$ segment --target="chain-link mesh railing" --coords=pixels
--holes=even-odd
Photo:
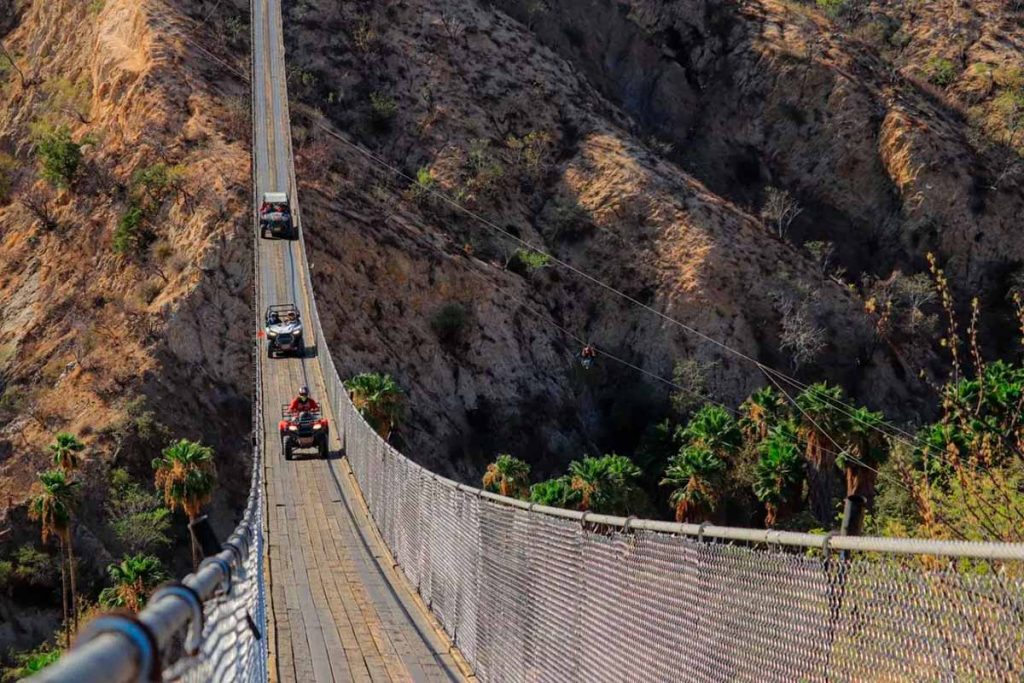
[[[1024,679],[1024,546],[822,536],[620,519],[533,506],[458,484],[421,468],[384,442],[353,407],[328,351],[319,354],[329,397],[351,466],[376,525],[398,564],[483,681],[723,681],[958,680],[1017,681]],[[327,342],[313,303],[310,320],[321,350]],[[307,271],[305,286],[313,291]]]
[[[451,482],[423,470],[383,442],[342,396],[341,406],[346,452],[373,517],[399,565],[483,680],[685,681],[968,680],[1024,680],[1024,548],[999,544],[964,544],[822,537],[646,522],[534,508]]]

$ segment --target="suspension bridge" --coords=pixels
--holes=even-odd
[[[253,473],[248,504],[236,531],[185,580],[157,591],[139,615],[107,614],[85,626],[74,647],[34,681],[212,680],[270,681],[683,681],[1024,680],[1024,545],[814,535],[620,518],[544,507],[499,496],[440,477],[420,467],[385,443],[352,407],[327,347],[313,295],[292,158],[280,0],[252,0],[253,223],[256,312],[271,304],[295,303],[305,322],[307,352],[300,358],[269,359],[256,348]],[[277,434],[279,410],[300,385],[308,385],[332,421],[329,458],[285,460]],[[289,191],[299,240],[263,240],[256,235],[256,198],[279,189]]]

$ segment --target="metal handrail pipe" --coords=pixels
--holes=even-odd
[[[43,683],[74,680],[89,683],[93,681],[119,683],[136,680],[148,673],[139,670],[144,658],[138,644],[122,632],[104,632],[84,643],[77,644],[56,662],[31,678],[33,682]],[[167,596],[149,604],[135,617],[152,635],[156,642],[158,652],[164,649],[188,623],[194,613],[188,603],[174,596]],[[182,583],[195,591],[204,603],[216,594],[227,579],[220,562],[211,562],[185,577]],[[228,549],[213,556],[228,563],[235,570],[235,554]],[[133,651],[133,657],[124,657],[126,650]]]

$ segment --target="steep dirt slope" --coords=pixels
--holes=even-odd
[[[218,526],[229,530],[247,488],[251,389],[252,257],[248,217],[249,171],[246,65],[248,41],[244,7],[214,2],[167,3],[160,0],[41,0],[10,2],[0,0],[0,39],[15,61],[0,70],[0,182],[0,478],[1,526],[12,530],[2,541],[4,557],[38,537],[38,524],[28,522],[21,507],[39,471],[48,467],[47,445],[60,430],[79,434],[88,445],[83,508],[75,536],[83,558],[83,587],[99,576],[111,557],[104,544],[101,514],[108,465],[126,466],[142,480],[151,479],[154,441],[123,438],[144,428],[148,410],[176,436],[201,440],[217,448],[220,482],[212,516]],[[83,148],[79,172],[64,188],[41,177],[40,140],[63,126]],[[0,628],[0,646],[30,643],[47,634],[42,625],[29,626],[27,612]],[[118,231],[128,225],[136,230],[126,249],[118,250]]]
[[[570,63],[540,44],[524,22],[466,0],[438,2],[299,3],[289,11],[288,34],[295,106],[299,170],[319,300],[328,320],[331,348],[344,371],[375,369],[393,372],[410,392],[411,423],[403,433],[410,453],[428,464],[475,480],[484,461],[508,450],[532,462],[541,475],[556,470],[581,453],[633,447],[638,431],[666,407],[664,385],[606,360],[594,373],[581,372],[574,357],[581,346],[550,321],[651,372],[668,377],[676,360],[692,358],[715,363],[708,381],[717,398],[735,403],[763,381],[756,368],[559,268],[530,269],[512,257],[518,245],[429,194],[424,187],[441,188],[492,224],[544,248],[652,307],[766,362],[787,367],[794,355],[781,344],[787,324],[826,341],[800,368],[809,375],[839,379],[880,406],[905,405],[908,388],[894,373],[905,370],[878,344],[860,298],[821,274],[804,252],[770,234],[743,207],[717,194],[663,155],[664,146],[646,139],[643,126]],[[322,125],[334,126],[404,172],[402,180],[323,132]],[[687,112],[686,102],[669,101],[687,82],[681,73],[676,83],[666,74],[662,95],[650,97]],[[464,327],[445,325],[438,312],[453,301],[467,314]],[[623,83],[641,79],[646,69],[641,60],[619,74]],[[622,66],[610,61],[619,52],[606,45],[605,68]],[[614,30],[594,8],[595,22],[610,35]]]
[[[834,18],[813,9],[814,3],[779,0],[749,0],[744,2],[633,0],[624,3],[602,2],[521,3],[499,1],[499,6],[532,25],[537,36],[579,67],[600,90],[624,107],[646,131],[673,145],[671,158],[727,198],[744,206],[760,206],[766,186],[786,187],[806,208],[791,234],[793,241],[828,240],[837,244],[837,257],[853,277],[865,272],[885,277],[896,267],[906,272],[922,268],[926,252],[937,252],[963,294],[982,293],[992,305],[1002,305],[1011,275],[1020,273],[1024,247],[1016,218],[1024,207],[1021,162],[1024,60],[1019,37],[1024,21],[1020,3],[985,0],[945,3],[867,2],[848,0]]]

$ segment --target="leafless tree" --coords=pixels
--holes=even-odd
[[[95,346],[95,341],[96,337],[94,327],[94,323],[84,315],[77,316],[72,323],[73,338],[71,348],[72,353],[78,366],[83,369],[87,369],[86,359]]]
[[[794,370],[814,360],[825,347],[824,330],[814,323],[803,308],[796,308],[783,316],[780,347],[789,352]]]
[[[766,190],[766,198],[760,216],[765,226],[773,230],[780,238],[784,238],[791,225],[803,210],[795,199],[787,191],[769,186]]]
[[[781,317],[780,348],[789,353],[793,371],[815,360],[826,345],[825,331],[815,323],[809,307],[809,298],[805,285],[799,285],[796,292],[777,292],[772,297]]]
[[[19,200],[29,213],[41,222],[47,231],[56,231],[59,227],[59,223],[54,212],[53,201],[53,191],[44,186],[32,189],[22,194]]]
[[[835,252],[835,246],[833,242],[827,241],[808,241],[804,245],[818,268],[819,272],[822,277],[827,277],[830,273]]]
[[[466,27],[464,23],[452,12],[448,11],[443,11],[441,17],[441,23],[450,42],[454,43],[459,41],[464,35]]]
[[[22,88],[26,88],[31,85],[34,85],[36,81],[34,78],[27,78],[25,74],[19,66],[13,57],[0,40],[0,54],[15,70],[18,74],[21,82]]]
[[[541,15],[549,11],[549,8],[544,0],[527,0],[526,4],[527,26],[531,31],[535,26],[537,21]]]

